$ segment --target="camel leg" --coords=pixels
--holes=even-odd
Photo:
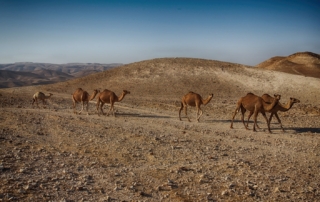
[[[198,123],[199,121],[198,117],[199,113],[199,108],[200,107],[196,106],[197,110],[196,115],[196,119]]]
[[[283,127],[280,119],[277,113],[273,114],[275,115],[278,121],[283,132],[285,132],[284,128]],[[269,119],[269,125],[271,123],[271,119]],[[271,116],[270,115],[270,117],[271,117]]]
[[[256,126],[258,113],[259,113],[257,109],[256,108],[255,106],[254,115],[254,122],[253,131],[256,132]]]
[[[274,114],[275,113],[271,113],[269,119],[270,124],[272,119],[272,118]]]
[[[86,107],[87,115],[89,115],[88,111],[89,105],[89,101],[86,103]]]
[[[185,115],[187,118],[190,123],[191,121],[187,114],[187,106],[184,106],[184,109]]]
[[[76,109],[76,105],[77,103],[74,99],[73,101],[73,110],[74,114],[77,114]]]
[[[114,109],[114,104],[113,102],[112,108],[113,116],[116,117],[116,111]]]
[[[181,102],[181,106],[179,110],[179,120],[182,121],[181,116],[181,112],[184,107],[182,103]]]
[[[247,125],[246,123],[246,128],[248,128],[249,122],[250,119],[254,112],[252,112],[250,111],[248,116]]]
[[[253,114],[253,112],[249,112],[251,113],[248,115],[247,125],[246,123],[246,128],[249,129],[248,127],[249,121],[251,117]],[[256,122],[256,126],[259,130],[260,128]]]
[[[249,129],[245,124],[244,120],[244,116],[246,112],[246,109],[242,107],[240,108],[241,110],[241,119],[243,123],[243,124],[248,131]]]
[[[80,114],[81,114],[82,110],[83,112],[84,106],[84,102],[82,100],[82,109],[77,113]]]
[[[98,115],[99,117],[100,115],[100,109],[99,111],[100,102],[99,97],[96,104],[96,108]]]
[[[200,107],[198,107],[197,117],[198,116],[197,118],[197,122],[199,122],[199,120],[203,113],[202,109]],[[199,112],[201,112],[199,113]],[[199,116],[198,115],[199,115]]]
[[[114,104],[112,104],[112,113],[114,117],[116,116],[115,113]]]
[[[237,107],[233,115],[231,122],[230,128],[232,129],[233,127],[233,122],[235,117],[239,110],[239,107]]]
[[[269,133],[271,133],[270,127],[270,123],[268,119],[267,118],[266,114],[263,112],[261,112],[267,123]]]
[[[105,103],[103,102],[101,102],[100,107],[100,109],[103,115],[105,115],[107,114],[103,112],[103,107]]]
[[[254,118],[254,122],[253,131],[256,132],[256,127],[255,129],[257,120],[257,115],[255,113]]]
[[[109,114],[113,108],[113,104],[111,102],[109,110],[106,115],[109,116]]]
[[[37,107],[39,107],[38,104],[37,99],[35,99],[34,102],[36,103]]]
[[[38,103],[36,98],[34,98],[33,101],[32,105],[33,107],[35,102],[38,108]]]

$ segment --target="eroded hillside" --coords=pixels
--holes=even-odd
[[[315,53],[309,52],[300,52],[293,54],[286,57],[278,57],[280,56],[273,57],[257,65],[257,67],[272,70],[289,73],[293,74],[302,75],[307,77],[311,77],[320,78],[320,55]]]

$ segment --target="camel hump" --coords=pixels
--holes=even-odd
[[[45,94],[41,92],[37,92],[36,94],[35,92],[35,96],[39,97],[40,96],[44,96]]]
[[[79,91],[77,92],[81,91],[85,91],[81,88],[77,88],[76,92]]]
[[[272,97],[268,94],[266,93],[261,96],[267,96]]]

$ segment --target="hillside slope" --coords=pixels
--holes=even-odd
[[[281,57],[279,56],[273,57],[257,65],[257,67],[272,70],[290,73],[292,74],[296,74],[305,76],[310,77],[320,78],[320,55],[310,52],[299,52],[294,54],[293,54],[286,57]]]
[[[277,72],[232,63],[200,59],[186,58],[163,58],[159,59],[147,60],[126,65],[103,72],[94,74],[60,83],[45,86],[46,91],[51,91],[72,93],[77,87],[82,87],[90,91],[94,89],[109,89],[119,93],[124,89],[129,90],[138,95],[143,99],[149,97],[155,100],[170,99],[174,100],[179,99],[182,94],[191,91],[197,92],[203,95],[212,93],[217,97],[227,99],[242,96],[248,92],[252,92],[261,95],[265,93],[273,94],[280,93],[284,96],[288,96],[306,98],[320,98],[318,92],[319,86],[319,79],[311,78],[307,80],[303,77],[275,71]],[[306,95],[306,89],[310,92]]]

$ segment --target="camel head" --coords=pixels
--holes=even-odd
[[[130,94],[130,91],[124,90],[123,89],[123,94],[126,95],[126,94]]]
[[[206,105],[210,102],[213,97],[213,94],[209,94],[208,98],[204,100],[202,100],[202,102],[205,106]]]
[[[300,100],[299,100],[295,98],[290,97],[290,102],[293,103],[300,103]]]
[[[96,89],[94,90],[94,94],[96,94],[100,93],[100,90]]]
[[[282,99],[281,98],[281,95],[277,94],[274,94],[274,98],[278,100]]]
[[[213,94],[209,94],[207,99],[208,101],[208,102],[213,98]]]

